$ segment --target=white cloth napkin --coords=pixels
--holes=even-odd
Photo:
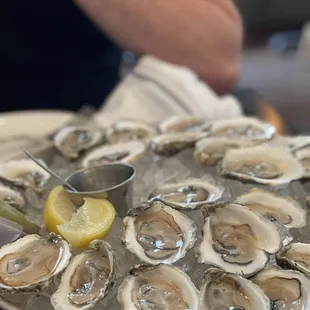
[[[192,71],[186,68],[167,63],[151,56],[144,56],[139,62],[134,69],[116,88],[108,98],[99,112],[94,119],[103,127],[109,126],[117,120],[121,118],[130,118],[147,121],[153,123],[157,123],[171,116],[185,116],[194,115],[209,120],[231,118],[241,116],[242,112],[240,104],[236,98],[230,95],[227,95],[221,98],[207,85],[198,78]]]

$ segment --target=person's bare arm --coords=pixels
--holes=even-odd
[[[74,0],[77,4],[98,26],[118,44],[123,47],[139,54],[150,54],[169,62],[186,66],[193,70],[204,80],[220,93],[228,91],[232,88],[239,74],[243,35],[242,24],[238,13],[231,0]]]

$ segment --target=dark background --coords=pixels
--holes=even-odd
[[[239,86],[253,88],[264,98],[276,107],[283,116],[300,132],[310,132],[310,40],[305,55],[300,55],[299,41],[302,29],[305,23],[310,20],[310,0],[234,0],[239,8],[244,20],[246,36],[246,42],[244,54],[242,74],[240,79]]]

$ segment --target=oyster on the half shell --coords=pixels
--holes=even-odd
[[[64,128],[57,133],[54,138],[54,144],[57,149],[63,154],[63,156],[69,159],[76,159],[82,151],[85,151],[94,146],[98,144],[103,138],[103,134],[100,129],[96,129],[91,127],[79,126],[69,126]]]
[[[111,144],[116,144],[131,141],[143,140],[147,140],[154,136],[158,133],[156,128],[152,125],[145,122],[131,119],[120,119],[114,123],[111,127],[107,129],[106,134],[107,141]]]
[[[289,197],[284,196],[264,190],[256,188],[254,188],[248,192],[241,195],[237,198],[235,202],[239,204],[247,206],[250,209],[261,214],[266,217],[276,220],[284,225],[288,228],[298,228],[306,226],[306,216],[307,218],[306,210],[295,200]]]
[[[294,152],[295,157],[297,158],[304,168],[304,173],[303,177],[308,178],[310,178],[310,146],[309,148],[305,148],[298,150]]]
[[[175,155],[181,151],[185,149],[194,147],[195,143],[201,139],[203,139],[208,134],[199,132],[186,132],[182,133],[169,133],[158,136],[151,140],[151,145],[153,152],[159,155],[166,156],[170,156]]]
[[[235,274],[226,272],[216,268],[211,268],[206,272],[200,292],[200,305],[199,310],[215,310],[219,309],[250,310],[270,310],[270,302],[268,298],[259,286],[256,285],[249,280]]]
[[[161,264],[156,266],[152,266],[144,265],[133,268],[129,277],[125,278],[118,290],[118,300],[121,305],[123,310],[144,310],[149,309],[180,310],[199,310],[199,295],[195,286],[188,275],[183,272],[176,267],[169,265]]]
[[[189,180],[182,182],[174,184],[168,184],[158,187],[154,192],[149,195],[149,200],[157,200],[161,201],[165,204],[170,206],[174,208],[183,209],[195,209],[195,208],[209,203],[213,203],[220,199],[224,191],[223,188],[214,184],[210,181],[197,179],[189,179]]]
[[[248,147],[253,145],[253,141],[247,141],[238,139],[234,139],[225,137],[209,137],[204,139],[197,142],[195,146],[194,157],[195,161],[200,164],[211,165],[215,165],[219,163],[223,158],[226,152],[231,149],[236,149],[244,147]]]
[[[297,151],[295,150],[301,149],[307,147],[307,145],[310,146],[310,136],[286,136],[276,135],[271,140],[264,143],[264,145],[270,146],[273,147],[282,148],[287,151],[292,152]]]
[[[63,274],[61,280],[58,290],[51,296],[51,302],[56,310],[73,310],[77,309],[84,310],[92,308],[97,302],[105,297],[113,285],[115,278],[115,257],[109,244],[104,241],[95,240],[90,245],[89,249],[73,258]]]
[[[203,228],[203,238],[201,243],[197,249],[198,259],[200,263],[210,264],[223,269],[227,271],[248,277],[254,274],[258,271],[264,268],[269,259],[268,253],[275,253],[281,249],[283,240],[281,234],[276,225],[248,208],[237,204],[224,204],[213,208],[206,209],[206,216]]]
[[[26,204],[25,200],[23,196],[17,189],[10,186],[4,184],[0,182],[0,201],[2,201],[14,207],[20,211],[24,213],[26,208]]]
[[[178,117],[174,116],[162,122],[159,126],[159,128],[162,133],[183,132],[197,132],[202,131],[205,121],[197,117],[193,116],[183,117]]]
[[[254,147],[229,150],[224,157],[221,166],[221,173],[224,175],[232,176],[242,180],[249,180],[258,183],[273,185],[278,185],[290,183],[292,181],[302,178],[304,174],[304,169],[297,159],[290,153],[282,149],[263,146],[256,146]]]
[[[107,145],[101,146],[88,153],[82,161],[82,167],[87,168],[116,162],[131,163],[135,162],[139,157],[145,151],[146,147],[144,143],[137,141],[129,141],[131,142],[117,144],[113,145]]]
[[[271,302],[271,309],[276,310],[288,309],[291,310],[306,310],[310,308],[310,279],[301,273],[297,271],[287,270],[282,270],[274,268],[266,269],[257,274],[253,280],[253,282],[260,286],[263,290]]]
[[[30,187],[36,190],[41,190],[47,183],[51,176],[42,168],[30,159],[22,159],[20,160],[13,160],[0,164],[0,178],[1,178],[14,183],[15,185],[25,187]],[[42,160],[39,161],[43,164],[45,163]]]
[[[288,266],[294,269],[296,269],[310,276],[310,244],[302,243],[291,243],[291,244],[285,247],[280,251],[276,254],[277,261],[280,265],[284,265],[286,267]]]
[[[275,127],[258,119],[250,117],[241,117],[225,120],[220,120],[213,123],[206,129],[210,134],[212,136],[233,138],[258,141],[262,141],[271,139],[274,135],[276,131]]]
[[[183,214],[169,207],[162,203],[157,201],[148,205],[137,208],[131,210],[128,215],[123,221],[124,228],[123,239],[123,245],[140,259],[145,262],[153,265],[161,263],[171,264],[184,257],[188,250],[192,248],[196,240],[196,236],[197,228],[193,221]]]
[[[0,250],[0,289],[9,290],[28,290],[47,285],[52,278],[64,270],[68,264],[71,256],[70,248],[67,242],[54,234],[50,234],[47,238],[41,237],[37,235],[28,235],[10,244],[4,245]]]

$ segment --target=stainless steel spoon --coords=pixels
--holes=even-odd
[[[66,181],[59,176],[54,172],[40,162],[39,160],[26,150],[23,150],[26,155],[38,165],[47,172],[51,175],[56,178],[60,181],[61,181],[63,185],[65,185],[73,191],[76,192],[78,192],[75,188]]]

